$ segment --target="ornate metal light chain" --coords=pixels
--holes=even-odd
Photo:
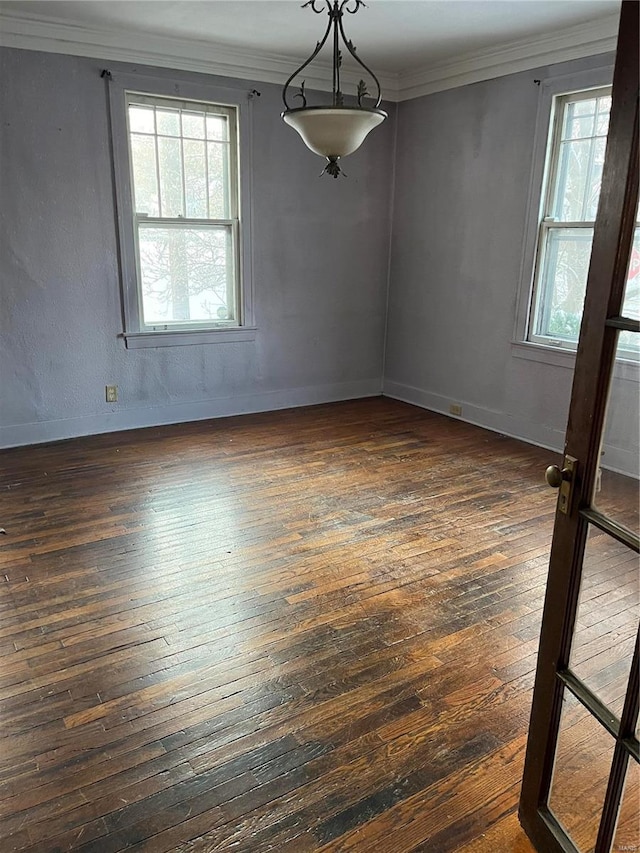
[[[340,46],[340,39],[349,53],[374,81],[377,92],[374,108],[379,107],[381,100],[381,91],[378,79],[368,66],[358,57],[356,48],[351,40],[346,37],[343,25],[343,13],[355,14],[361,6],[367,6],[362,0],[342,0],[342,2],[326,0],[324,4],[317,4],[315,0],[308,0],[301,8],[310,7],[318,15],[328,10],[329,21],[323,38],[317,42],[314,50],[307,60],[288,78],[283,89],[283,102],[287,110],[293,109],[287,99],[289,86],[296,77],[312,62],[322,49],[333,30],[333,56],[332,107],[340,107],[344,105],[344,95],[341,88],[340,73],[342,65],[342,53]],[[361,79],[358,84],[356,94],[358,107],[363,108],[362,99],[369,95],[365,81]],[[307,107],[304,79],[294,97],[302,99],[302,106]]]

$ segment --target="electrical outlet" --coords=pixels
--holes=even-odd
[[[116,385],[106,385],[106,402],[113,403],[117,402],[118,398],[118,389]]]
[[[449,412],[451,415],[460,416],[462,415],[462,406],[458,404],[450,404],[449,407]]]

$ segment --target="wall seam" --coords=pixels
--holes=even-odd
[[[391,266],[393,243],[395,211],[396,187],[397,153],[398,131],[400,104],[396,104],[394,112],[394,130],[392,150],[391,188],[389,204],[390,208],[387,275],[384,330],[383,335],[381,378],[381,393],[384,397],[384,388],[386,373],[387,340],[389,321],[389,305],[391,282]]]

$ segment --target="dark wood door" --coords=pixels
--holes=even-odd
[[[640,784],[638,732],[638,481],[610,470],[602,457],[603,439],[637,404],[637,367],[624,359],[640,331],[637,306],[630,291],[629,266],[638,210],[638,3],[634,0],[622,2],[609,131],[568,422],[563,467],[548,471],[548,480],[560,488],[552,545],[519,816],[535,848],[543,853],[609,853],[613,850],[640,850],[638,815]],[[626,369],[626,380],[617,378]]]

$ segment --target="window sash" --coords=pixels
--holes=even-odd
[[[130,179],[133,210],[136,215],[135,181],[132,142],[132,136],[145,136],[155,141],[155,157],[156,183],[159,211],[162,205],[161,197],[160,162],[158,147],[158,139],[174,139],[180,142],[180,158],[182,178],[182,217],[186,218],[186,205],[184,141],[195,141],[195,138],[184,136],[181,129],[179,135],[159,134],[154,120],[154,133],[145,133],[131,130],[129,108],[136,105],[173,109],[183,111],[196,110],[204,115],[223,116],[227,119],[228,140],[217,140],[201,139],[206,144],[226,144],[228,152],[228,168],[227,181],[229,212],[229,219],[239,220],[239,173],[238,150],[238,107],[177,98],[155,97],[131,91],[125,91],[125,108],[130,171]],[[207,216],[194,218],[213,221],[215,217]],[[171,216],[163,216],[160,211],[158,218],[176,218]],[[207,197],[207,209],[211,203]],[[206,162],[208,170],[208,156]]]
[[[553,216],[553,209],[562,167],[560,154],[563,141],[563,129],[566,109],[569,104],[606,97],[611,95],[611,86],[606,86],[574,93],[556,96],[553,103],[552,118],[550,126],[551,142],[547,156],[547,177],[542,198],[541,219],[546,219]],[[590,137],[582,137],[584,141],[596,139],[601,136],[597,134]],[[555,221],[565,221],[560,217],[555,217]]]
[[[553,232],[584,230],[593,239],[594,222],[560,222],[553,220],[543,220],[540,226],[539,249],[535,273],[537,287],[534,295],[535,300],[531,314],[531,322],[529,340],[534,343],[566,349],[573,351],[577,350],[577,341],[579,333],[579,322],[575,338],[571,336],[564,336],[545,332],[548,319],[548,314],[553,294],[553,289],[546,277],[547,257],[553,246]],[[619,358],[638,362],[640,354],[636,348],[625,348],[623,344],[619,349]],[[640,220],[637,221],[635,243],[640,238]]]
[[[561,231],[567,229],[575,230],[582,229],[586,232],[593,232],[594,222],[560,222],[544,219],[540,225],[539,236],[539,249],[535,273],[536,281],[529,339],[533,342],[575,350],[577,346],[577,339],[568,338],[557,335],[546,334],[543,330],[546,325],[547,314],[552,294],[549,284],[544,275],[547,268],[548,256],[551,244],[550,234],[554,231]]]
[[[168,219],[136,216],[134,237],[136,258],[138,312],[140,321],[140,330],[149,332],[156,331],[217,329],[236,328],[241,325],[240,275],[239,240],[239,224],[237,220]],[[155,226],[160,230],[193,231],[227,231],[231,245],[231,263],[226,275],[225,304],[231,309],[232,317],[227,319],[210,318],[206,320],[173,318],[164,322],[148,322],[145,317],[143,285],[145,276],[142,267],[142,254],[140,250],[140,231],[145,229],[152,230]],[[187,292],[187,296],[194,295]]]

